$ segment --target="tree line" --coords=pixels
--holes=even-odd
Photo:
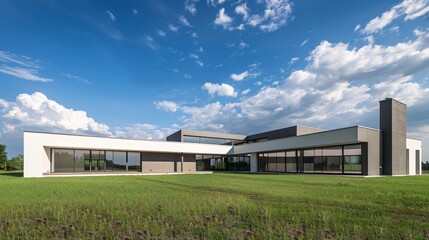
[[[1,145],[0,143],[0,170],[12,171],[15,170],[23,170],[23,164],[24,158],[22,154],[17,155],[17,156],[10,159],[8,159],[6,150],[7,146],[5,145]]]

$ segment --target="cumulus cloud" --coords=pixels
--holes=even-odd
[[[220,25],[224,27],[224,28],[228,28],[228,27],[233,20],[232,18],[228,16],[225,12],[225,8],[221,8],[223,9],[220,9],[214,22],[215,25]]]
[[[246,78],[249,74],[249,72],[247,71],[245,71],[239,74],[236,74],[234,73],[230,75],[231,79],[233,79],[235,81],[241,81]]]
[[[232,86],[224,83],[221,84],[211,83],[206,82],[203,86],[202,88],[208,91],[209,95],[213,96],[213,95],[217,94],[219,96],[225,96],[236,97],[237,95],[237,93]]]
[[[93,118],[87,116],[87,113],[84,111],[67,108],[56,102],[47,98],[43,93],[36,92],[30,95],[28,94],[22,94],[18,95],[15,101],[9,102],[2,100],[1,118],[3,121],[3,133],[19,133],[25,130],[58,131],[72,133],[86,133],[112,136],[109,127],[105,124],[96,122]]]
[[[361,31],[366,34],[370,34],[378,32],[394,21],[396,19],[403,16],[405,21],[412,20],[419,17],[423,16],[429,13],[429,0],[404,0],[403,2],[398,4],[394,6],[389,10],[385,12],[381,15],[369,21],[365,27]],[[355,27],[355,31],[357,30]]]
[[[247,3],[243,3],[245,4],[238,5],[236,6],[235,11],[237,14],[241,14],[245,20],[248,18],[249,14],[249,10],[247,6]]]
[[[9,52],[0,51],[0,63],[2,63],[0,66],[0,72],[15,77],[26,80],[33,81],[48,82],[52,81],[52,79],[40,76],[41,65],[39,60],[34,60],[26,56],[19,56]]]
[[[187,115],[181,119],[182,127],[241,133],[248,133],[266,130],[284,127],[290,125],[301,124],[330,129],[329,128],[371,123],[369,127],[377,127],[378,101],[391,96],[409,105],[409,113],[421,117],[418,123],[409,122],[411,134],[421,131],[429,130],[427,119],[429,112],[429,89],[414,79],[423,71],[429,69],[429,29],[424,32],[418,30],[414,39],[388,46],[373,44],[365,45],[359,48],[352,47],[345,43],[332,43],[328,41],[323,41],[311,51],[307,59],[307,65],[302,69],[293,71],[284,81],[279,81],[278,85],[264,86],[252,96],[247,96],[235,101],[223,104],[219,102],[211,103],[199,107],[181,106],[180,111]],[[220,84],[206,84],[205,89],[211,89],[210,95],[214,95]],[[244,90],[242,95],[248,92]]]
[[[168,101],[164,100],[163,101],[155,102],[155,106],[159,109],[164,110],[170,112],[176,112],[178,110],[179,106],[178,104],[172,101]]]

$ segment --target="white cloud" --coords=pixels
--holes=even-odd
[[[168,101],[164,100],[163,101],[155,102],[155,106],[159,109],[170,112],[176,112],[178,110],[179,106],[178,104],[172,101]]]
[[[165,37],[166,35],[166,33],[162,30],[158,30],[157,32],[158,36]]]
[[[249,10],[247,6],[247,3],[243,3],[245,4],[238,5],[236,6],[235,11],[237,14],[241,14],[245,20],[248,18],[249,14]]]
[[[198,50],[198,52],[204,52],[204,49],[201,47],[199,47]]]
[[[361,25],[359,24],[357,25],[356,26],[354,30],[354,32],[358,31],[361,27]]]
[[[263,31],[270,32],[275,31],[288,23],[290,16],[292,12],[292,3],[288,0],[259,0],[255,3],[265,5],[263,12],[252,14],[250,9],[247,5],[247,3],[240,4],[240,0],[234,10],[236,14],[242,16],[242,22],[237,26],[229,26],[232,21],[232,18],[227,18],[229,21],[227,25],[223,25],[226,30],[227,27],[229,31],[238,30],[244,30],[246,25],[254,27],[259,27],[259,29]],[[221,14],[219,12],[218,16]]]
[[[25,130],[52,131],[56,131],[72,133],[87,133],[105,135],[111,136],[110,128],[105,124],[96,122],[93,118],[88,117],[85,111],[70,109],[54,101],[47,98],[43,93],[36,92],[30,95],[28,94],[22,94],[18,95],[15,101],[9,102],[2,100],[3,104],[2,114],[1,118],[4,126],[3,132],[8,133],[19,133]]]
[[[15,77],[27,80],[34,81],[49,82],[53,80],[51,79],[38,76],[38,71],[37,69],[23,68],[15,66],[14,67],[6,66],[0,66],[0,72],[10,75],[15,76]]]
[[[91,82],[86,79],[79,76],[74,75],[69,73],[63,73],[62,75],[68,78],[76,80],[80,82],[86,83],[87,84],[91,84]]]
[[[145,44],[150,48],[152,49],[156,49],[157,48],[156,44],[154,40],[151,36],[146,36],[144,39]]]
[[[187,27],[192,27],[190,23],[188,21],[184,16],[179,16],[179,22],[183,25]]]
[[[404,0],[403,2],[396,5],[389,10],[385,12],[380,16],[378,16],[367,23],[367,25],[361,31],[366,34],[370,34],[378,32],[394,21],[396,19],[404,15],[404,21],[412,20],[419,17],[423,16],[429,13],[429,0]]]
[[[242,41],[240,41],[239,45],[239,49],[243,49],[244,48],[249,47],[249,45]]]
[[[196,54],[190,53],[189,57],[195,59],[199,59],[199,56]]]
[[[222,4],[226,1],[224,0],[218,0],[219,5],[220,4]]]
[[[190,35],[194,38],[198,38],[198,34],[194,32]]]
[[[202,67],[204,64],[201,60],[196,60],[196,62],[195,60],[196,64]]]
[[[225,8],[222,8],[217,15],[216,20],[215,18],[214,24],[224,26],[222,27],[227,28],[229,26],[233,19],[226,14],[225,12]]]
[[[106,12],[108,15],[111,21],[114,22],[116,21],[116,19],[112,12],[111,12],[108,10],[106,10]]]
[[[245,71],[239,74],[236,74],[234,73],[230,75],[230,78],[234,80],[235,81],[241,81],[246,78],[249,74],[249,72],[247,71]]]
[[[395,26],[391,28],[388,30],[391,32],[398,32],[399,30],[399,26]]]
[[[246,89],[247,90],[243,90],[241,93],[241,95],[247,95],[250,91],[250,89]]]
[[[191,79],[192,77],[190,74],[186,73],[184,75],[185,80],[186,79]]]
[[[158,128],[157,126],[150,124],[133,124],[133,125],[125,127],[119,127],[115,129],[115,136],[118,137],[130,139],[156,140],[161,141],[161,140],[165,140],[166,137],[176,131],[175,129],[167,128]]]
[[[169,30],[173,32],[177,32],[178,31],[178,27],[172,24],[169,24],[167,25]]]
[[[210,83],[206,82],[203,86],[202,88],[208,91],[209,95],[214,96],[212,95],[216,94],[219,96],[226,96],[235,97],[237,96],[237,92],[235,92],[234,88],[230,85],[224,83],[220,84]]]
[[[197,9],[195,3],[195,1],[193,0],[186,0],[184,4],[184,6],[185,10],[192,14],[193,15],[195,15],[197,13]]]
[[[305,39],[301,44],[300,46],[302,47],[308,43],[308,39]]]
[[[132,14],[134,15],[138,14],[138,10],[134,8],[132,10]]]
[[[293,65],[295,63],[299,60],[299,57],[295,57],[291,58],[291,60],[289,62],[289,66]]]
[[[323,128],[342,127],[353,125],[370,123],[372,127],[377,127],[378,101],[387,97],[392,97],[404,102],[409,106],[409,114],[420,114],[422,121],[416,124],[410,121],[409,126],[413,133],[426,129],[425,135],[429,133],[429,125],[427,121],[427,112],[429,112],[429,89],[414,79],[420,72],[429,70],[429,29],[424,32],[417,30],[415,39],[389,46],[370,44],[357,48],[351,47],[345,43],[331,43],[323,40],[310,54],[306,59],[308,63],[304,69],[294,71],[283,81],[278,80],[274,81],[272,86],[264,86],[252,96],[247,96],[236,101],[223,104],[218,102],[210,103],[200,107],[182,106],[179,110],[186,114],[182,119],[183,127],[240,133],[244,133],[267,130],[266,126],[273,128],[279,128],[291,125],[300,124]],[[217,94],[216,90],[220,88],[219,84],[205,86],[211,90],[210,95]],[[257,81],[256,85],[262,86],[262,81]]]
[[[48,78],[42,77],[39,72],[41,68],[39,60],[34,60],[26,56],[20,56],[13,54],[9,52],[0,51],[0,60],[3,64],[0,67],[0,72],[19,78],[26,80],[32,81],[49,82],[54,80]]]

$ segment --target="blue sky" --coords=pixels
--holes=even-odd
[[[181,128],[186,128],[247,134],[298,124],[330,129],[355,125],[378,127],[378,101],[392,96],[408,104],[409,136],[425,139],[429,130],[429,87],[429,37],[428,22],[429,0],[383,1],[302,1],[270,0],[248,1],[241,0],[131,1],[29,1],[1,0],[0,5],[0,83],[0,143],[7,144],[11,156],[22,152],[22,130],[30,130],[88,134],[158,140]],[[428,140],[423,143],[429,148]]]

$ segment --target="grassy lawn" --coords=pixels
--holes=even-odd
[[[429,239],[429,176],[409,177],[356,178],[304,175],[222,174],[202,175],[136,176],[23,179],[20,173],[0,173],[0,239],[79,238],[92,239],[152,239],[197,239],[205,238],[212,239],[310,239],[334,238],[339,239]]]

